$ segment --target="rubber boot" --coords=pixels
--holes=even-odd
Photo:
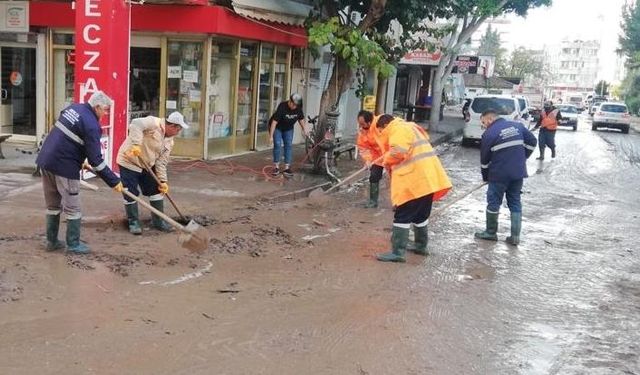
[[[67,230],[66,235],[67,247],[67,251],[78,254],[86,254],[90,252],[89,247],[84,244],[80,242],[81,228],[81,219],[67,219]]]
[[[555,147],[551,149],[552,153],[551,152],[551,157],[554,158],[556,157],[556,151]]]
[[[152,213],[152,224],[155,229],[165,232],[169,232],[173,229],[165,221],[156,214]],[[155,200],[150,202],[151,206],[161,212],[164,212],[163,207],[164,207],[163,200]]]
[[[518,213],[511,212],[511,236],[506,237],[506,242],[512,245],[517,246],[520,241],[520,236],[522,220],[522,213],[518,212]]]
[[[58,239],[59,226],[60,222],[60,214],[56,215],[46,215],[46,236],[47,240],[46,249],[48,251],[54,251],[64,249],[66,244]]]
[[[427,226],[422,227],[418,227],[414,226],[413,228],[414,234],[414,242],[413,246],[407,245],[406,249],[416,254],[426,256],[430,254],[427,250],[428,240],[428,230]]]
[[[138,203],[132,203],[130,204],[125,204],[125,211],[127,216],[128,226],[129,232],[135,235],[139,235],[142,234],[142,228],[139,221]]]
[[[475,238],[487,240],[497,241],[498,213],[492,213],[486,210],[486,227],[485,231],[481,232],[475,232]]]
[[[536,158],[536,160],[544,160],[545,148],[539,148],[539,153],[540,153],[539,157]]]
[[[377,256],[377,260],[385,262],[398,262],[402,263],[406,262],[405,256],[406,248],[407,243],[409,234],[409,228],[400,228],[394,226],[392,230],[392,235],[391,239],[392,249],[390,252],[378,254]]]
[[[365,204],[365,208],[377,208],[378,206],[379,190],[379,182],[375,182],[377,183],[370,183],[370,196],[369,201]]]

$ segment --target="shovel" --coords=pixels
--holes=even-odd
[[[160,217],[172,226],[181,231],[182,232],[177,241],[185,248],[193,252],[202,252],[208,248],[209,238],[207,231],[195,222],[191,221],[185,226],[182,225],[163,213],[153,207],[145,201],[131,193],[126,188],[121,192]]]
[[[352,180],[357,176],[369,169],[369,166],[365,165],[360,169],[348,176],[344,179],[335,185],[331,187],[325,191],[321,188],[317,188],[310,192],[309,197],[314,198],[323,197],[321,196],[327,195],[341,186]],[[371,164],[374,164],[379,161],[382,160],[383,156],[381,156],[374,160],[373,160]]]
[[[147,163],[140,157],[139,158],[140,162],[150,175],[154,178],[158,185],[162,183],[155,173]],[[168,193],[163,194],[165,195],[176,211],[180,217],[183,222],[187,223],[188,221],[178,208],[176,204]]]

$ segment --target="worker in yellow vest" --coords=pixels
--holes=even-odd
[[[420,255],[428,255],[427,247],[428,239],[427,225],[433,202],[442,199],[452,187],[451,183],[435,151],[430,144],[426,131],[414,123],[407,122],[402,119],[385,114],[378,119],[376,126],[381,131],[379,139],[380,148],[383,153],[383,164],[390,173],[391,179],[391,200],[394,207],[394,216],[391,241],[392,251],[378,255],[377,260],[388,262],[405,262],[405,255],[408,246],[409,231],[413,223],[415,244],[415,249],[408,249]]]

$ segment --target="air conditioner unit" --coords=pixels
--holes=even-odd
[[[358,25],[362,20],[362,15],[360,12],[354,11],[350,13],[350,20],[353,24]]]

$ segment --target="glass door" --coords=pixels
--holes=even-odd
[[[0,46],[0,132],[11,134],[31,136],[36,136],[36,66],[35,62],[36,52],[34,47]]]
[[[253,43],[242,42],[240,46],[240,54],[238,75],[237,98],[236,124],[235,131],[235,152],[249,151],[253,148],[254,126],[254,109],[255,97],[257,55],[258,45]]]
[[[270,143],[268,138],[269,128],[269,120],[273,112],[272,104],[273,98],[273,84],[274,62],[275,50],[273,45],[266,44],[262,44],[261,49],[259,83],[257,121],[257,129],[256,148],[261,149],[269,147]]]
[[[137,118],[149,116],[159,116],[160,108],[159,96],[160,88],[160,84],[161,48],[131,47],[130,52],[130,78],[129,101],[129,115],[131,120]]]
[[[235,141],[235,128],[233,120],[234,96],[235,82],[237,82],[237,48],[240,42],[224,40],[213,40],[211,47],[211,64],[207,89],[208,91],[209,111],[207,120],[208,158],[232,154],[236,151],[233,148]]]
[[[178,41],[168,40],[167,45],[166,94],[165,107],[167,116],[174,111],[178,111],[182,114],[189,125],[188,129],[182,130],[175,140],[174,155],[202,158],[204,150],[204,137],[202,115],[203,115],[202,96],[201,92],[202,88],[204,47],[203,43],[199,41]]]

